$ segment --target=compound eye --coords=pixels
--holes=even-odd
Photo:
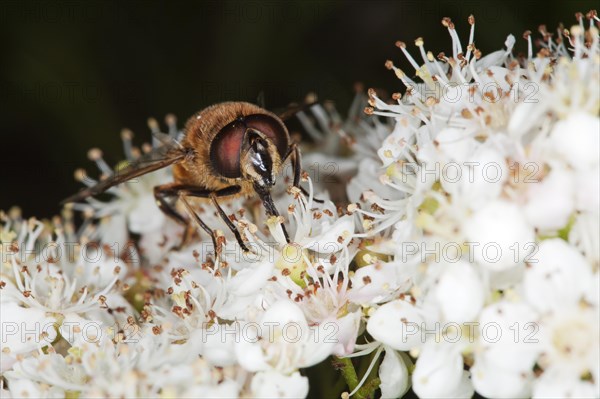
[[[271,116],[264,114],[254,114],[244,117],[247,127],[252,128],[264,134],[274,143],[281,158],[283,160],[287,152],[289,146],[287,129],[286,128],[281,121]]]
[[[240,162],[240,154],[244,135],[246,128],[244,121],[240,120],[236,120],[223,127],[216,135],[211,145],[210,152],[210,156],[211,164],[215,171],[221,175],[230,178],[237,178],[241,177]]]

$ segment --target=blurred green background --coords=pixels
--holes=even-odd
[[[401,39],[412,45],[415,38],[424,36],[426,48],[434,53],[451,50],[447,30],[439,24],[442,17],[451,16],[464,43],[468,37],[467,16],[472,13],[476,18],[475,44],[485,52],[501,49],[508,33],[517,35],[517,51],[527,50],[521,33],[528,29],[535,31],[542,22],[552,30],[562,21],[567,27],[575,23],[574,13],[597,7],[598,1],[281,1],[262,1],[137,1],[131,2],[109,1],[0,1],[0,178],[0,210],[19,204],[27,216],[48,217],[59,212],[58,201],[79,189],[72,176],[75,168],[84,167],[94,176],[96,170],[85,154],[90,147],[103,148],[107,162],[115,164],[122,156],[119,132],[124,126],[133,129],[139,142],[148,138],[146,120],[150,115],[161,119],[170,111],[179,116],[180,124],[192,113],[215,102],[227,100],[254,101],[262,90],[268,107],[280,107],[303,98],[308,91],[316,91],[320,98],[334,100],[344,112],[353,97],[353,83],[360,80],[368,87],[386,88],[389,92],[403,90],[401,84],[384,66],[385,59],[391,59],[410,73],[411,69],[393,42]]]

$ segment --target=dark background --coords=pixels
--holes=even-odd
[[[475,44],[485,53],[502,48],[507,35],[512,32],[517,38],[517,51],[527,50],[521,34],[527,29],[535,31],[542,22],[552,30],[562,21],[568,27],[575,23],[574,13],[597,7],[596,1],[320,1],[266,1],[183,2],[142,1],[125,3],[114,1],[0,1],[0,210],[18,204],[27,216],[49,217],[59,212],[59,201],[80,188],[72,177],[74,168],[84,167],[94,176],[97,168],[85,157],[89,147],[103,148],[107,162],[114,164],[122,158],[120,129],[127,126],[135,132],[138,142],[149,138],[146,121],[150,115],[162,120],[165,114],[172,112],[179,116],[180,125],[192,113],[212,103],[225,100],[254,101],[263,90],[267,107],[280,107],[302,98],[309,91],[318,92],[320,99],[333,99],[344,112],[352,99],[354,82],[361,81],[368,87],[381,87],[393,92],[404,89],[393,74],[384,68],[385,59],[391,59],[409,73],[413,72],[394,43],[397,39],[406,41],[415,57],[421,60],[413,40],[424,36],[426,49],[435,53],[451,50],[448,31],[439,24],[443,16],[452,17],[464,45],[467,41],[469,29],[467,18],[472,12],[476,18]]]

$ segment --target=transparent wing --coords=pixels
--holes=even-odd
[[[308,109],[312,106],[318,103],[316,96],[312,95],[308,95],[304,103],[300,104],[294,103],[289,104],[288,106],[283,109],[274,110],[273,112],[278,115],[279,118],[284,121],[292,117],[297,113]]]
[[[180,162],[185,159],[187,152],[185,148],[178,142],[170,136],[160,133],[153,135],[159,140],[162,145],[143,155],[139,158],[123,168],[121,168],[112,175],[93,186],[86,188],[62,201],[61,204],[80,201],[88,197],[102,193],[112,187],[135,178]]]
[[[160,143],[161,143],[161,147],[155,149],[159,149],[163,147],[163,146],[169,148],[182,148],[182,146],[173,136],[159,132],[152,132],[153,137]]]

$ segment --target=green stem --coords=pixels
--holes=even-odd
[[[345,358],[335,357],[333,361],[333,366],[337,369],[341,371],[342,375],[348,386],[350,392],[354,390],[358,384],[359,381],[353,364],[351,358]]]
[[[356,393],[356,399],[360,399],[373,398],[374,396],[374,392],[379,386],[381,382],[379,378],[374,378],[368,382],[363,385]]]
[[[380,363],[378,360],[375,364],[368,376],[367,380],[361,388],[357,391],[356,395],[356,399],[374,398],[374,391],[378,388],[381,382],[379,378],[377,378]],[[379,356],[377,352],[376,352],[365,358],[366,361],[364,361],[366,368],[363,372],[365,372],[369,365],[374,359],[377,356]]]

